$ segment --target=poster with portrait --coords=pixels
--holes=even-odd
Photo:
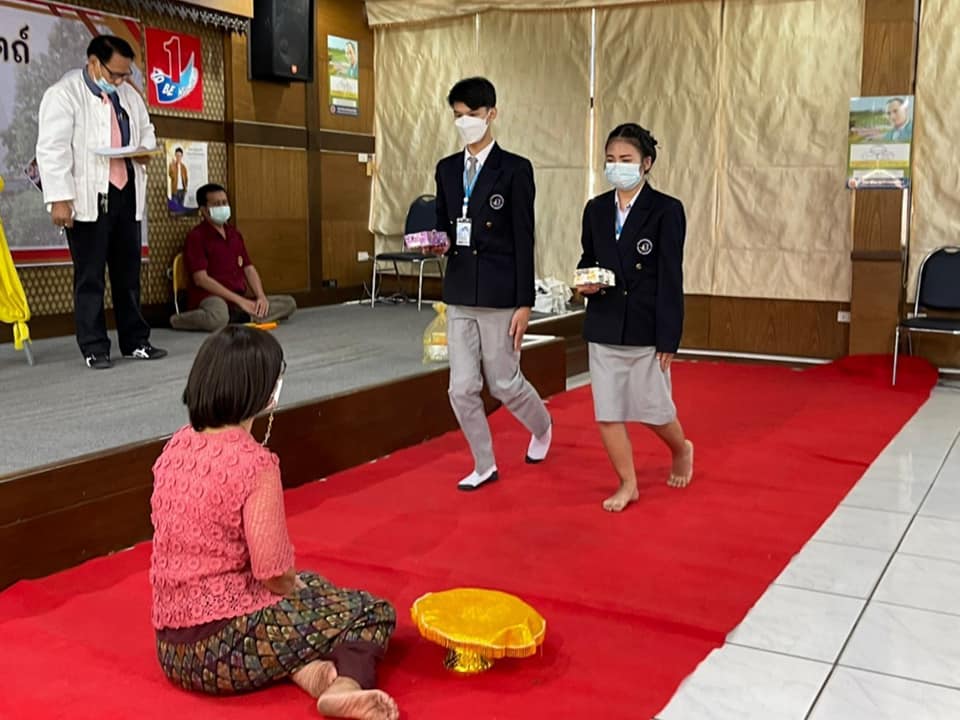
[[[208,183],[208,145],[204,142],[167,139],[165,143],[167,194],[167,206],[171,214],[177,216],[196,215],[198,211],[196,196],[197,189]]]
[[[359,54],[357,41],[336,36],[328,35],[328,67],[330,87],[329,93],[331,113],[338,115],[359,116]]]
[[[198,112],[203,111],[202,39],[193,35],[148,27],[145,31],[148,73],[148,101],[152,107]]]
[[[40,177],[38,163],[36,157],[33,157],[24,169],[24,173],[30,182],[38,191],[42,193],[42,183]]]
[[[69,71],[81,68],[85,64],[87,47],[92,37],[101,33],[121,36],[133,46],[138,59],[133,68],[134,74],[129,83],[143,91],[142,41],[139,22],[132,18],[59,3],[30,0],[0,0],[0,152],[0,174],[5,180],[5,189],[0,194],[0,215],[16,266],[67,264],[71,262],[66,237],[52,224],[41,194],[42,180],[35,163],[38,109],[43,92]],[[148,255],[145,221],[142,225],[143,255]]]
[[[851,98],[850,105],[848,178],[848,188],[904,188],[910,186],[910,165],[913,134],[914,96],[910,95],[866,97]]]

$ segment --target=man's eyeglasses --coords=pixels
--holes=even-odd
[[[115,82],[127,80],[129,78],[134,74],[131,72],[115,72],[103,63],[99,63],[101,67],[108,76],[110,80]]]

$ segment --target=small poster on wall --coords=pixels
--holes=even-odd
[[[150,106],[179,110],[199,112],[203,110],[202,43],[200,38],[192,35],[153,28],[146,28],[146,54],[148,73],[148,98]]]
[[[354,40],[328,35],[328,61],[330,84],[330,112],[336,115],[359,116],[359,66],[358,43]]]
[[[914,110],[914,95],[867,97],[851,98],[850,105],[848,178],[848,188],[904,188],[910,186],[910,171]]]
[[[36,157],[33,157],[24,169],[24,174],[35,188],[42,193],[42,182],[40,178],[38,164]]]
[[[198,214],[196,198],[197,189],[208,183],[208,143],[201,142],[167,139],[165,143],[167,175],[167,206],[171,214],[178,216]]]

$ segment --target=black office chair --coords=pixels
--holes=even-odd
[[[918,273],[918,282],[913,315],[899,322],[896,327],[892,384],[896,383],[901,331],[906,331],[908,340],[908,351],[912,353],[912,333],[930,333],[960,336],[960,318],[928,317],[920,310],[947,311],[960,312],[960,246],[945,246],[928,253],[921,263]]]
[[[418,283],[417,306],[419,312],[422,306],[423,275],[425,264],[436,263],[442,281],[443,274],[442,257],[415,251],[377,253],[374,258],[371,293],[371,307],[375,306],[377,298],[377,277],[382,274],[379,268],[380,262],[392,263],[395,276],[400,289],[400,278],[398,263],[406,262],[418,267]],[[405,235],[434,229],[436,224],[436,198],[432,195],[421,195],[411,205],[407,214],[404,231]],[[398,302],[406,302],[409,298],[398,288],[398,292],[386,299]]]

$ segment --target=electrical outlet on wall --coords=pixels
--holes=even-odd
[[[357,262],[366,262],[370,260],[370,256],[369,252],[365,251],[358,251],[357,256]]]
[[[837,323],[851,323],[851,315],[850,311],[844,311],[842,310],[837,312]]]

